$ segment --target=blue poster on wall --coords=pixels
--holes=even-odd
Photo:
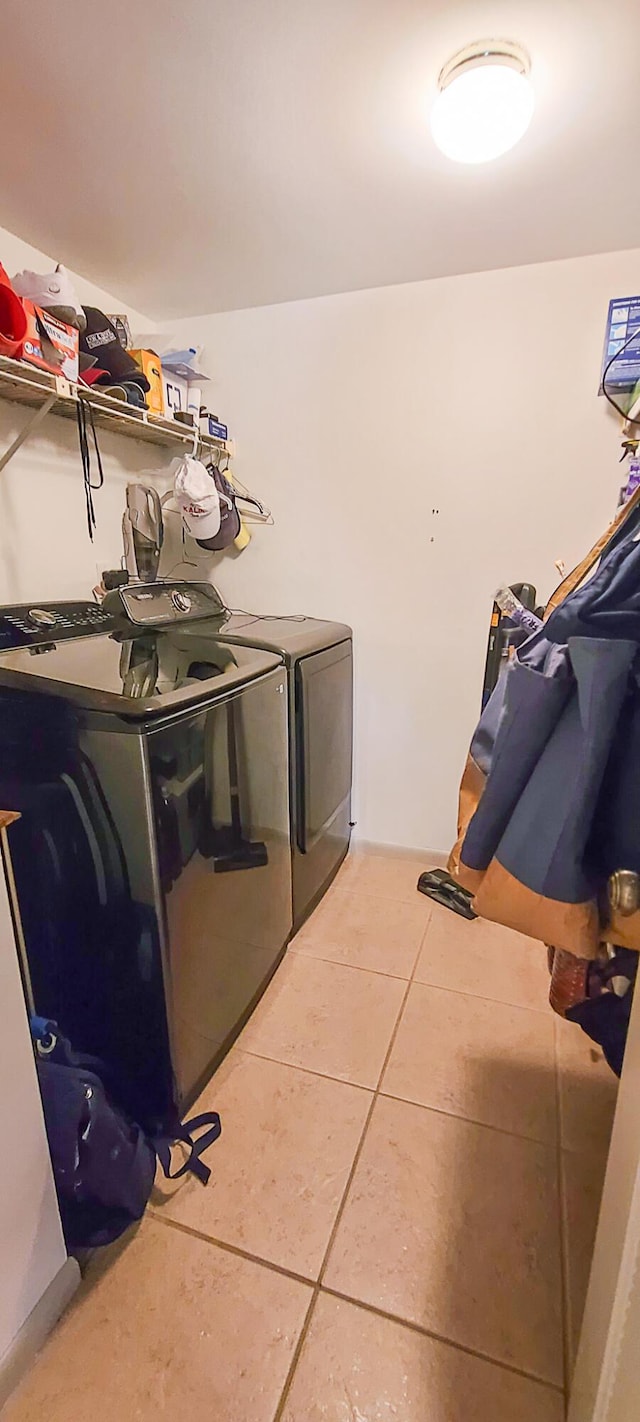
[[[599,393],[602,394],[602,378],[607,365],[611,361],[606,377],[607,388],[632,390],[640,377],[640,296],[612,299],[609,304],[606,332],[601,371],[601,380]],[[636,338],[631,341],[618,359],[611,360],[635,332]]]

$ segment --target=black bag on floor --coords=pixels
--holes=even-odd
[[[157,1159],[167,1178],[177,1178],[190,1171],[206,1186],[211,1173],[200,1156],[222,1134],[218,1113],[205,1112],[183,1123],[177,1120],[165,1136],[151,1138],[118,1107],[107,1067],[98,1059],[77,1054],[53,1022],[33,1017],[31,1024],[45,1121],[65,1240],[70,1249],[110,1244],[144,1213],[154,1182]],[[176,1171],[171,1170],[171,1146],[180,1141],[188,1147],[188,1157]],[[204,1133],[194,1140],[193,1133],[202,1129]]]

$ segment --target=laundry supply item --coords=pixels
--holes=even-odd
[[[88,355],[97,357],[100,368],[107,373],[104,379],[100,377],[96,383],[101,384],[116,384],[127,380],[138,384],[143,391],[148,392],[150,388],[149,380],[136,364],[129,352],[123,349],[114,326],[107,316],[97,308],[92,306],[85,306],[86,328],[80,338],[80,349]]]
[[[182,376],[190,382],[195,381],[199,383],[211,379],[201,368],[199,363],[200,349],[195,346],[181,350],[171,349],[165,350],[162,355],[163,366],[174,373]]]
[[[78,330],[84,330],[86,318],[69,273],[59,263],[53,272],[42,274],[27,270],[17,273],[13,279],[13,288],[18,295],[32,302],[38,307],[50,312],[68,325],[76,326]]]
[[[180,510],[185,528],[197,541],[213,539],[220,529],[221,523],[220,497],[216,483],[202,463],[191,456],[182,456],[171,462],[170,471],[174,477],[174,494]]]

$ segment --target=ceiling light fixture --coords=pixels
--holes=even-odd
[[[529,80],[530,61],[526,51],[516,44],[499,39],[476,42],[457,53],[441,70],[438,81],[439,91],[431,116],[431,128],[436,145],[449,158],[457,162],[475,164],[489,161],[508,151],[522,138],[530,123],[534,106],[534,94]]]

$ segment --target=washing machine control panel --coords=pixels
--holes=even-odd
[[[134,626],[155,626],[180,623],[196,619],[224,617],[226,610],[215,588],[210,583],[177,581],[150,583],[130,583],[108,594],[103,606],[115,612],[119,609]]]
[[[131,583],[109,592],[102,603],[73,601],[45,602],[0,606],[0,652],[26,647],[35,650],[66,640],[104,633],[122,632],[126,626],[137,628],[178,624],[196,619],[215,618],[222,622],[226,616],[226,610],[215,588],[209,583],[190,583],[180,581],[160,583]]]
[[[112,613],[95,602],[66,601],[0,606],[0,652],[25,647],[36,647],[54,642],[112,631],[116,625],[116,620]]]

